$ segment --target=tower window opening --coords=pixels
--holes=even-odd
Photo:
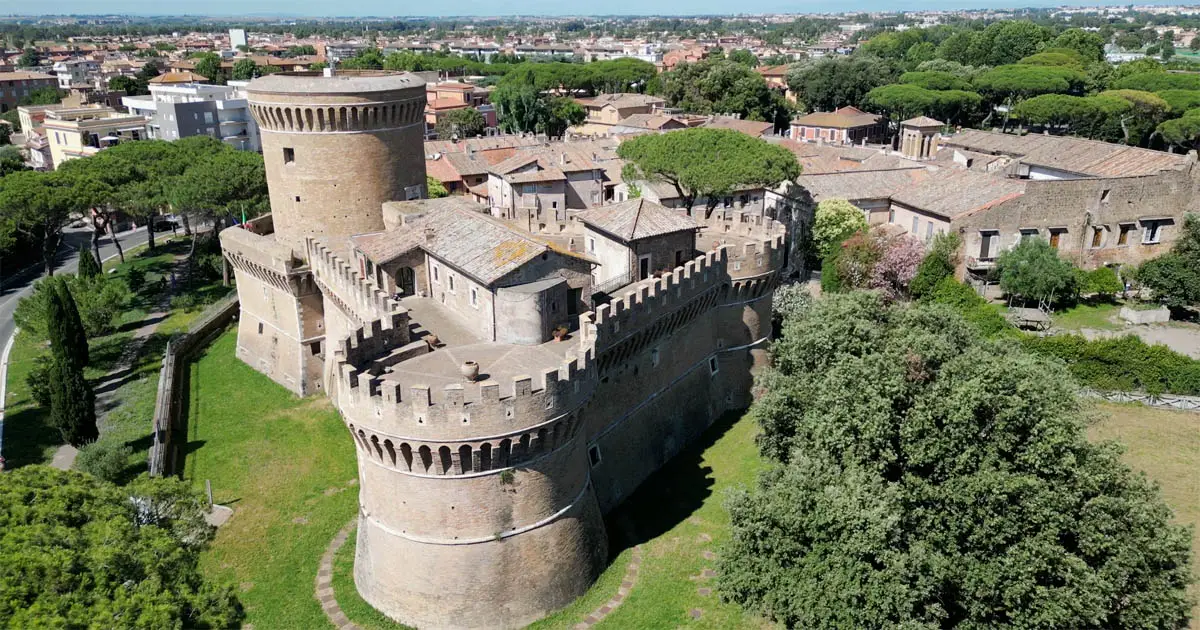
[[[295,153],[294,148],[286,147],[283,150],[283,158],[285,164],[289,164],[294,163],[295,159]]]

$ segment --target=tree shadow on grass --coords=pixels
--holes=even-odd
[[[37,464],[49,464],[47,448],[63,444],[61,433],[49,424],[49,410],[33,406],[14,413],[7,414],[4,420],[3,451],[6,469],[13,469],[23,466]]]
[[[704,452],[720,439],[745,413],[744,409],[727,411],[711,425],[691,444],[643,482],[636,491],[605,518],[609,541],[610,562],[627,548],[649,541],[669,531],[696,512],[711,495],[714,482],[711,467],[703,463]]]

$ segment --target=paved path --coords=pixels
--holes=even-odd
[[[1106,330],[1083,329],[1078,332],[1089,339],[1116,338],[1132,334],[1139,337],[1148,344],[1162,344],[1177,352],[1184,354],[1196,359],[1200,359],[1200,326],[1180,323],[1164,324],[1134,325],[1116,331]]]
[[[333,567],[333,559],[338,550],[343,546],[355,528],[358,519],[356,515],[345,525],[331,541],[321,559],[315,581],[314,594],[321,605],[325,614],[332,624],[340,630],[359,630],[360,626],[351,622],[338,605],[332,585]]]

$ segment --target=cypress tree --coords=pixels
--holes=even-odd
[[[82,278],[93,278],[102,275],[102,268],[90,249],[80,248],[79,255],[78,270],[77,275]]]
[[[53,285],[50,293],[47,305],[48,310],[47,317],[49,336],[52,351],[56,357],[70,362],[81,370],[88,364],[89,358],[87,337],[75,302],[64,279],[56,276],[52,281]]]
[[[52,361],[50,373],[51,377],[51,406],[50,423],[60,431],[64,441],[75,446],[81,446],[98,439],[98,431],[95,412],[95,399],[93,391],[83,374],[82,368],[72,364],[69,359],[55,357]]]

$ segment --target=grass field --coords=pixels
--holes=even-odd
[[[1119,330],[1124,328],[1124,323],[1118,317],[1121,306],[1117,304],[1098,303],[1097,304],[1080,303],[1070,308],[1053,314],[1053,325],[1057,328],[1068,330],[1092,329],[1099,330]]]
[[[1157,482],[1168,505],[1173,509],[1177,521],[1194,526],[1192,546],[1193,571],[1200,581],[1200,413],[1172,411],[1152,408],[1136,404],[1104,404],[1098,405],[1100,420],[1088,430],[1092,439],[1110,439],[1122,444],[1127,448],[1122,458],[1126,464],[1145,473],[1149,478]],[[1200,628],[1200,602],[1193,608],[1192,628]],[[1193,584],[1191,591],[1194,598],[1200,601],[1200,584]]]
[[[203,313],[203,307],[172,308],[140,348],[129,369],[107,383],[101,384],[117,365],[133,339],[136,330],[147,323],[147,316],[158,307],[163,297],[162,279],[168,277],[176,257],[187,252],[191,242],[186,239],[160,239],[154,253],[141,246],[126,251],[126,263],[114,258],[103,265],[111,281],[127,282],[130,273],[136,269],[145,275],[143,288],[132,295],[117,320],[112,334],[90,340],[90,364],[84,373],[96,389],[102,442],[130,446],[131,454],[123,477],[127,480],[144,471],[151,438],[150,427],[162,355],[170,335],[186,330],[190,323]],[[10,467],[48,463],[62,442],[58,432],[47,424],[50,410],[37,406],[31,397],[26,379],[39,357],[49,354],[45,345],[20,332],[14,343],[7,377],[8,395],[5,431],[4,454]],[[216,282],[187,289],[209,302],[229,290]]]
[[[356,514],[357,478],[352,441],[334,409],[325,397],[298,398],[235,358],[236,330],[224,332],[192,366],[189,379],[188,434],[183,469],[186,478],[202,489],[206,480],[211,480],[215,502],[233,507],[234,515],[221,527],[211,548],[203,554],[202,569],[207,577],[239,586],[239,595],[247,610],[246,624],[252,624],[256,630],[321,628],[329,626],[313,594],[318,561],[335,533]]]

